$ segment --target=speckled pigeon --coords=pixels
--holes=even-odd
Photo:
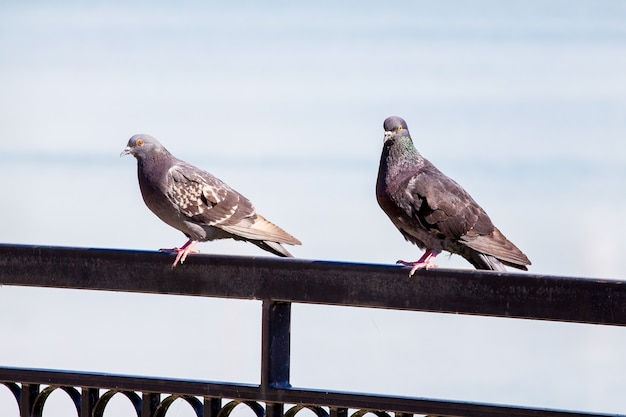
[[[525,270],[531,263],[528,258],[495,227],[486,213],[463,188],[440,171],[419,153],[415,148],[405,121],[401,117],[388,117],[384,122],[384,144],[380,162],[376,188],[376,194],[379,205],[406,239],[427,252],[416,262],[397,261],[412,268],[409,275],[413,275],[417,269],[435,267],[434,258],[443,250],[463,256],[477,269],[505,271],[504,265]]]
[[[143,199],[148,208],[167,224],[181,231],[189,239],[181,248],[161,249],[166,252],[173,252],[177,254],[172,267],[184,262],[189,253],[198,253],[193,249],[197,242],[228,238],[248,241],[267,251],[279,256],[293,257],[281,244],[300,245],[300,241],[269,221],[256,212],[251,202],[245,197],[211,174],[176,158],[154,138],[145,134],[139,134],[131,137],[121,156],[131,154],[137,159],[139,184]]]

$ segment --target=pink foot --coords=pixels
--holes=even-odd
[[[174,263],[172,264],[172,268],[176,267],[177,263],[183,264],[186,259],[187,255],[190,254],[199,253],[199,251],[192,248],[199,242],[190,240],[184,244],[181,248],[170,248],[172,249],[163,248],[159,249],[160,252],[177,253]]]
[[[406,266],[413,266],[409,273],[409,277],[413,276],[416,271],[420,269],[425,269],[436,268],[439,266],[434,263],[434,258],[441,252],[439,251],[427,250],[424,254],[418,261],[412,262],[407,262],[399,259],[396,263]]]

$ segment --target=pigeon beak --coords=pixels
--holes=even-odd
[[[387,142],[391,137],[393,133],[392,131],[385,131],[384,136],[384,142]]]
[[[131,154],[132,152],[131,153],[131,148],[128,146],[121,152],[120,157]]]

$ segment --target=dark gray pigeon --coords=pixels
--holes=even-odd
[[[526,270],[531,263],[528,258],[495,227],[486,213],[462,187],[441,172],[417,151],[410,136],[406,123],[401,117],[388,117],[384,122],[385,134],[376,187],[376,194],[379,205],[406,239],[427,252],[416,262],[397,261],[412,268],[409,275],[413,275],[416,269],[434,267],[434,258],[443,250],[463,256],[477,269],[505,271],[504,265]]]
[[[131,154],[137,159],[139,184],[143,199],[148,208],[167,224],[181,231],[189,239],[181,248],[161,249],[161,251],[178,253],[172,267],[184,262],[189,253],[198,253],[193,248],[198,242],[228,238],[250,242],[265,250],[282,257],[293,257],[280,243],[300,246],[301,242],[257,213],[249,200],[220,180],[207,172],[176,158],[154,138],[145,134],[139,134],[131,137],[121,156]]]

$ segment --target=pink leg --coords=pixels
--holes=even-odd
[[[175,248],[167,249],[163,248],[158,250],[162,252],[167,252],[178,253],[173,264],[171,265],[173,269],[178,263],[183,264],[186,259],[187,255],[191,253],[199,253],[198,250],[193,249],[198,242],[190,239],[180,248]]]
[[[407,266],[413,266],[408,276],[412,276],[418,269],[426,268],[427,269],[435,268],[438,266],[434,262],[435,257],[442,251],[438,250],[427,250],[421,258],[417,261],[413,262],[408,262],[399,260],[395,263]]]

